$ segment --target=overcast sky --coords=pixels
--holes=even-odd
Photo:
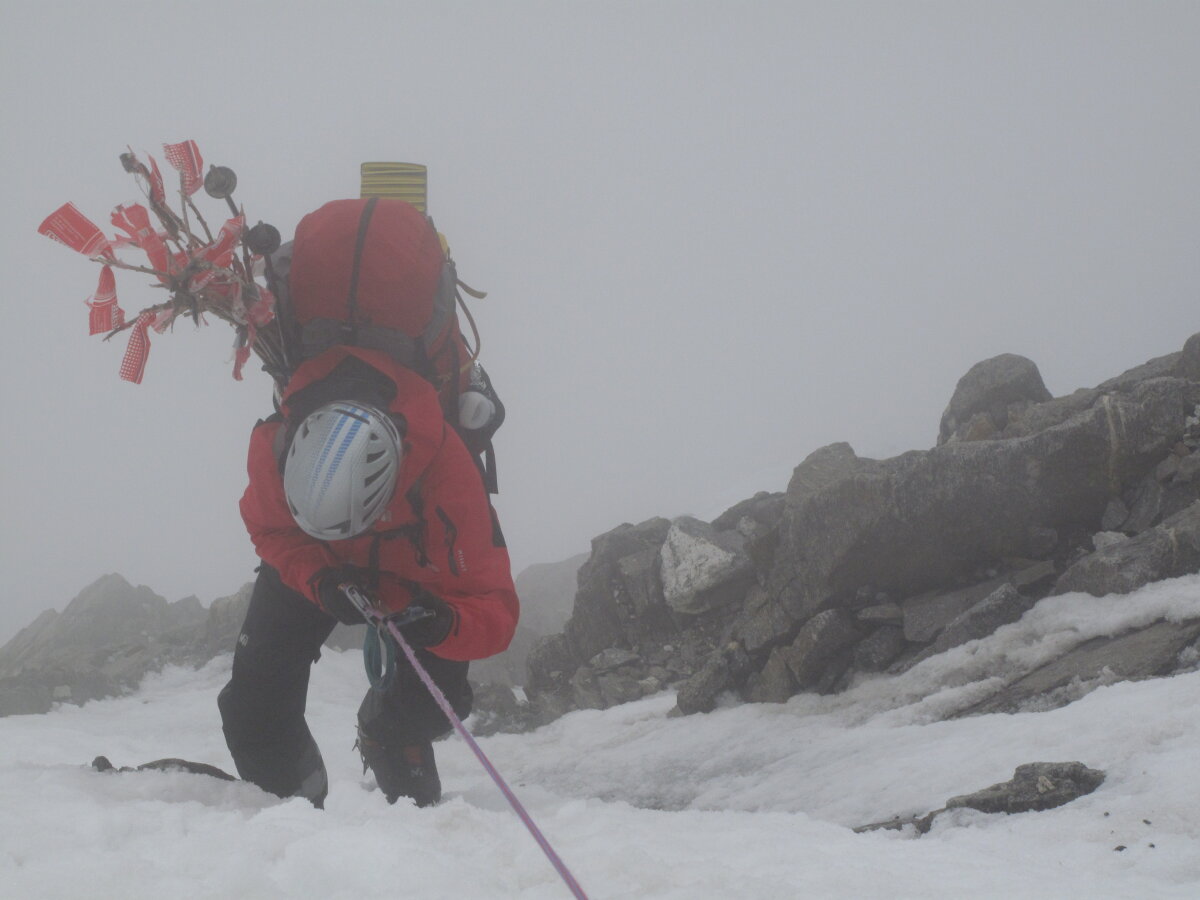
[[[790,468],[815,448],[840,439],[876,458],[930,446],[956,381],[974,362],[1005,351],[1032,357],[1057,396],[1179,348],[1200,325],[1200,4],[1184,2],[687,2],[149,2],[7,2],[0,25],[5,192],[0,214],[5,293],[0,372],[7,426],[1,444],[4,579],[0,640],[112,570],[169,598],[225,596],[251,578],[255,559],[238,514],[249,429],[271,406],[266,376],[230,379],[231,329],[221,323],[155,337],[144,385],[117,379],[124,342],[87,338],[87,308],[97,266],[35,233],[40,220],[68,199],[99,223],[138,192],[116,159],[126,146],[161,157],[161,143],[196,139],[207,162],[234,167],[247,214],[291,233],[300,217],[330,199],[357,195],[359,162],[385,158],[429,165],[432,214],[451,242],[463,280],[490,293],[474,305],[484,336],[483,358],[510,412],[497,441],[502,492],[497,502],[516,568],[578,554],[598,532],[655,515],[708,514],[757,490],[783,490]],[[120,273],[117,289],[129,313],[160,299],[143,276]]]

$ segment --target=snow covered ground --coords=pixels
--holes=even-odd
[[[1199,897],[1200,884],[1200,670],[1165,679],[1105,686],[1060,710],[937,721],[942,711],[963,706],[1014,665],[1052,656],[1093,634],[1112,633],[1161,617],[1200,616],[1200,575],[1156,584],[1130,596],[1096,599],[1075,594],[1049,600],[995,635],[927,661],[902,677],[866,679],[837,697],[800,696],[785,705],[731,705],[704,716],[666,718],[674,697],[666,694],[603,712],[576,712],[531,735],[494,737],[481,741],[592,898],[1075,898]],[[353,744],[353,718],[364,684],[360,656],[329,652],[315,670],[308,711],[333,782],[326,810],[265,795],[251,786],[178,773],[98,774],[86,766],[99,753],[120,767],[174,755],[233,768],[222,740],[215,699],[228,674],[228,656],[197,671],[171,669],[148,679],[136,695],[0,721],[0,896],[7,898],[392,898],[560,898],[569,893],[463,743],[456,736],[438,747],[447,799],[437,808],[389,807],[361,771]],[[927,836],[890,832],[855,835],[850,826],[936,809],[949,797],[1007,779],[1021,762],[1072,760],[1108,771],[1098,791],[1057,810],[1013,816],[960,811],[941,815]]]

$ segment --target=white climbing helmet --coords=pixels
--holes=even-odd
[[[400,435],[391,417],[375,407],[346,402],[324,404],[304,419],[293,436],[284,465],[284,490],[290,510],[300,528],[315,539],[328,541],[353,538],[367,531],[388,506],[395,488],[402,454]]]

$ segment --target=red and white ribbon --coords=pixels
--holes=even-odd
[[[147,332],[156,317],[152,311],[143,311],[132,327],[128,344],[120,368],[120,379],[138,384],[142,382],[150,350],[150,340]]]
[[[175,144],[164,144],[164,152],[169,163],[181,174],[183,190],[185,194],[189,196],[199,189],[203,182],[202,168],[203,161],[198,147],[193,139]]]
[[[107,333],[123,325],[125,320],[125,315],[118,303],[114,274],[110,266],[104,266],[101,271],[98,287],[92,299],[86,302],[90,309],[89,318],[89,335]]]
[[[161,273],[160,280],[165,280],[165,276],[171,272],[172,259],[164,240],[151,223],[149,213],[140,203],[127,206],[123,204],[115,208],[110,218],[114,225],[126,232],[130,242],[144,251],[149,259],[152,268]]]
[[[86,256],[92,257],[102,255],[109,258],[113,257],[112,249],[108,240],[97,226],[86,217],[71,203],[66,203],[46,218],[38,228],[38,232]]]
[[[240,216],[227,220],[221,228],[215,241],[202,249],[198,254],[199,258],[211,264],[211,268],[207,268],[191,279],[188,289],[199,292],[218,274],[217,270],[227,268],[232,261],[235,250],[245,226],[244,216]]]

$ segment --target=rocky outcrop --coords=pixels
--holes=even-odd
[[[119,575],[105,575],[80,593],[62,612],[46,611],[0,650],[0,715],[47,712],[55,702],[81,703],[125,692],[135,687],[146,674],[168,664],[198,665],[233,647],[249,598],[249,586],[231,597],[219,599],[207,611],[194,596],[170,604],[145,586],[133,587]]]
[[[737,505],[707,525],[691,518],[625,525],[595,540],[564,635],[547,639],[531,654],[526,687],[550,717],[572,708],[609,706],[663,686],[676,687],[679,713],[710,711],[722,694],[751,701],[782,701],[801,691],[838,691],[858,673],[897,672],[1012,623],[1048,594],[1082,590],[1098,594],[1132,591],[1145,583],[1200,570],[1200,334],[1179,353],[1160,357],[1094,387],[1053,399],[1031,360],[1006,353],[975,366],[960,381],[942,419],[938,446],[884,460],[862,459],[845,443],[814,451],[797,467],[784,494],[761,494]],[[1144,666],[1124,666],[1130,674],[1168,670],[1170,654],[1194,640],[1186,623],[1163,623],[1163,650]],[[1038,685],[1044,697],[1061,696],[1060,674],[1043,673],[997,704],[1028,703]],[[593,661],[603,652],[620,649],[632,654],[618,670],[601,672]],[[1083,654],[1063,669],[1085,680],[1095,660]]]

